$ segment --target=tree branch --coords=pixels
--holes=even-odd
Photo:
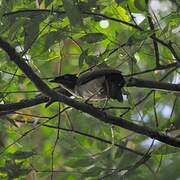
[[[22,100],[16,103],[12,103],[0,104],[0,116],[3,115],[7,114],[5,112],[11,111],[15,111],[21,109],[31,107],[39,104],[44,103],[49,101],[49,98],[45,96],[41,95],[43,96],[38,96],[34,98],[27,100],[28,99]]]
[[[126,85],[129,87],[136,86],[134,87],[144,88],[157,89],[173,92],[179,92],[180,94],[180,84],[175,84],[160,82],[157,81],[143,80],[135,78],[129,78],[128,80],[127,78]]]
[[[105,143],[112,145],[113,144],[114,146],[127,151],[134,153],[140,156],[144,156],[145,154],[143,152],[137,151],[133,149],[127,147],[121,143],[121,144],[114,143],[106,139],[104,139],[100,137],[89,134],[88,133],[73,129],[65,128],[52,125],[48,124],[45,123],[45,124],[38,121],[36,124],[41,125],[44,127],[55,129],[58,129],[66,132],[73,133],[79,135],[84,136],[88,138],[92,139]],[[23,123],[34,124],[34,121],[18,120],[14,120],[17,122]]]
[[[85,14],[98,17],[102,17],[102,18],[110,20],[124,24],[134,28],[140,31],[144,31],[144,29],[140,26],[135,24],[135,25],[131,23],[115,18],[108,16],[107,16],[103,14],[91,12],[83,12],[81,13]],[[170,40],[168,43],[165,42],[153,35],[151,35],[150,38],[154,40],[152,41],[155,41],[168,48],[176,59],[177,62],[180,63],[180,58],[174,49]]]
[[[155,31],[152,35],[153,39],[154,50],[156,61],[156,67],[159,67],[160,65],[159,51],[158,44],[156,40],[153,38],[157,38],[156,37]],[[154,25],[151,17],[150,14],[146,17],[148,18],[149,25],[152,31],[156,30],[154,29]]]
[[[180,65],[176,62],[172,63],[163,65],[161,65],[158,67],[156,67],[151,69],[143,70],[145,71],[136,72],[132,74],[132,73],[128,75],[125,75],[125,77],[129,77],[143,74],[151,72],[156,71],[167,69],[173,68],[174,67],[178,67],[176,68],[180,67]]]
[[[11,47],[9,43],[0,38],[0,46],[9,56],[11,61],[15,62],[16,64],[26,75],[35,85],[42,93],[56,101],[62,102],[76,109],[89,114],[94,117],[106,123],[112,124],[135,132],[158,140],[165,143],[176,147],[180,147],[180,141],[177,139],[171,137],[152,129],[151,128],[136,124],[126,120],[125,119],[116,117],[109,114],[105,112],[99,110],[91,105],[81,103],[72,99],[61,94],[60,94],[54,90],[49,88],[40,78],[24,60],[15,50],[13,47]]]

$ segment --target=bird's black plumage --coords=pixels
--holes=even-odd
[[[120,71],[111,69],[100,69],[82,74],[78,77],[74,74],[66,74],[55,78],[50,82],[55,82],[61,84],[61,86],[73,95],[75,96],[79,96],[87,99],[88,98],[94,100],[99,100],[107,98],[118,99],[116,100],[121,101],[123,100],[121,88],[125,85],[125,81]]]

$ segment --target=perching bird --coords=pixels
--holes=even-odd
[[[108,98],[110,98],[115,99],[119,101],[123,101],[122,93],[121,88],[125,85],[125,81],[120,71],[112,69],[98,69],[100,70],[96,70],[88,72],[82,74],[78,77],[74,74],[67,74],[60,76],[56,77],[52,80],[50,82],[60,83],[58,84],[62,85],[60,86],[69,92],[74,96],[76,97],[80,97],[91,100],[102,100]]]

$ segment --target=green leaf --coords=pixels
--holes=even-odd
[[[5,166],[1,166],[0,168],[0,172],[5,173],[6,173],[9,179],[11,179],[21,177],[28,174],[31,170],[27,168],[22,168],[23,163],[22,162],[18,163],[14,162],[16,161],[11,160],[7,160]]]
[[[24,31],[25,35],[24,40],[24,48],[25,52],[29,49],[30,49],[32,45],[36,39],[39,32],[39,23],[41,23],[37,20],[33,18],[34,19],[27,20],[24,25]]]
[[[85,41],[89,43],[94,43],[100,41],[101,41],[107,38],[106,35],[105,35],[102,33],[89,33],[85,35],[80,38],[82,41]]]
[[[143,11],[146,9],[145,5],[145,1],[143,0],[135,0],[134,3],[135,7],[140,10]]]
[[[77,24],[81,25],[83,24],[82,21],[82,17],[79,9],[76,0],[62,0],[64,8],[72,26],[76,26]]]
[[[45,0],[45,7],[46,7],[53,2],[51,1],[53,0]]]
[[[128,45],[132,45],[138,43],[136,42],[140,42],[147,39],[149,37],[155,32],[153,31],[147,31],[139,32],[140,31],[136,32],[132,35],[130,36],[127,42]]]
[[[166,155],[177,153],[179,153],[179,149],[175,147],[164,145],[160,146],[157,150],[154,151],[155,154]]]
[[[55,43],[59,42],[65,39],[66,35],[65,28],[63,29],[61,29],[57,31],[53,31],[48,33],[43,36],[44,39],[45,37],[45,41],[44,50],[46,51]]]
[[[114,1],[118,4],[125,2],[127,1],[125,0],[116,0]]]
[[[11,26],[8,30],[9,30],[9,37],[11,40],[16,39],[16,35],[19,30],[19,27],[23,25],[22,24],[23,20],[16,21],[15,18]],[[11,18],[7,18],[9,22],[9,20]],[[1,30],[1,26],[0,28]]]
[[[92,55],[88,56],[85,60],[86,64],[90,66],[93,66],[97,64],[98,62],[98,57]]]
[[[88,49],[84,50],[86,51],[83,51],[79,57],[79,68],[81,69],[83,66],[84,60],[87,58],[88,54]]]
[[[89,11],[90,13],[91,9],[91,8],[95,8],[96,6],[96,1],[91,1],[93,0],[86,2],[80,2],[82,1],[78,2],[78,6],[81,11],[85,11],[88,12]]]
[[[30,157],[36,155],[36,153],[31,151],[30,152],[20,151],[16,151],[15,153],[11,154],[11,157],[14,159],[25,159]]]

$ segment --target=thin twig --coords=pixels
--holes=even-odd
[[[155,32],[154,32],[155,30],[153,22],[151,17],[149,13],[149,15],[147,17],[151,31],[154,33],[152,35],[153,39],[154,50],[156,61],[156,67],[159,67],[160,65],[160,63],[159,50],[157,41],[155,40],[156,36]]]

